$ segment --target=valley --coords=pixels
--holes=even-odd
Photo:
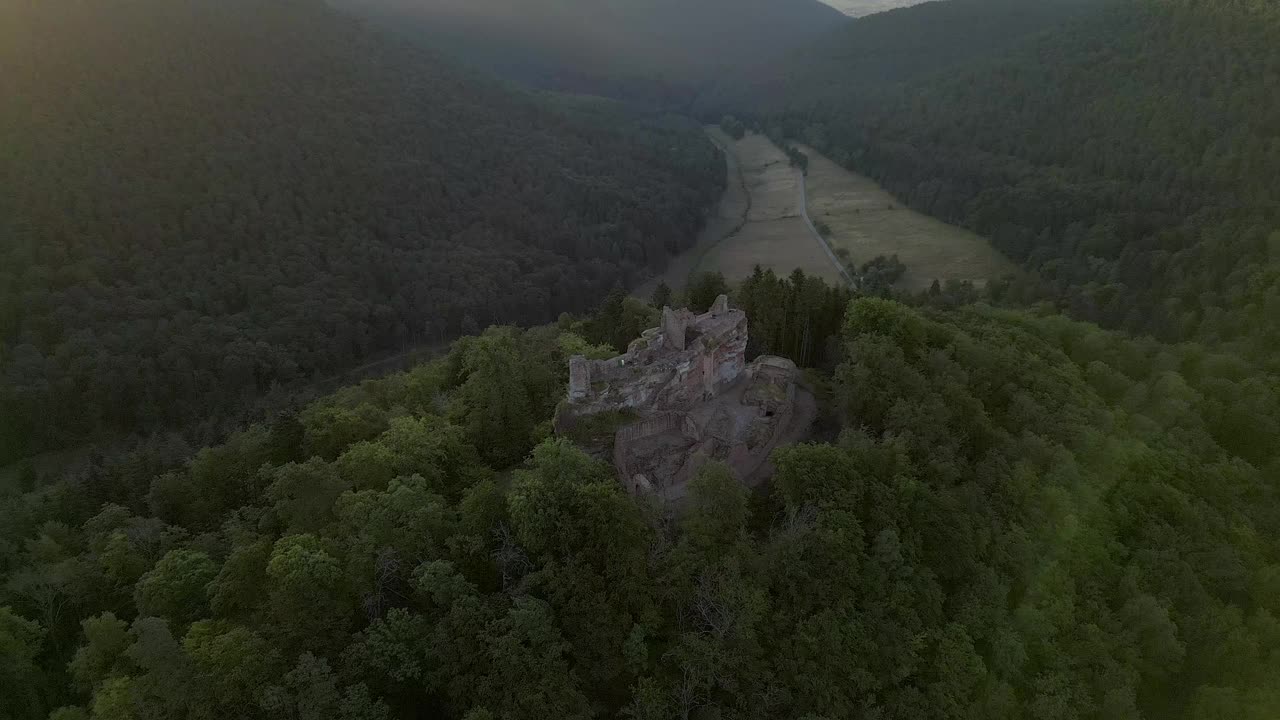
[[[842,283],[842,275],[808,228],[801,213],[802,199],[799,175],[789,164],[786,155],[765,136],[753,133],[735,141],[718,128],[708,128],[709,136],[725,151],[728,170],[728,185],[724,196],[698,242],[692,249],[674,259],[660,279],[676,290],[682,289],[692,275],[705,272],[719,272],[731,283],[748,278],[757,265],[784,275],[797,268],[832,283]],[[636,291],[643,297],[656,284],[652,281]]]
[[[861,266],[877,257],[897,255],[908,269],[896,287],[908,291],[926,291],[935,279],[944,285],[949,281],[969,281],[980,288],[993,279],[1018,272],[1016,266],[983,238],[972,232],[910,209],[870,179],[847,170],[808,146],[800,145],[800,149],[810,157],[806,180],[809,213],[814,222],[824,224],[830,229],[826,239],[838,253],[844,250],[853,266]]]
[[[840,720],[1275,720],[1280,717],[1280,196],[1280,6],[1260,0],[943,0],[850,19],[900,0],[30,0],[0,4],[0,524],[0,720],[527,720]]]
[[[707,133],[725,153],[728,179],[724,195],[710,215],[696,245],[673,259],[665,272],[635,289],[636,297],[648,298],[660,281],[679,292],[693,274],[719,272],[732,284],[750,276],[757,265],[783,276],[798,268],[833,285],[847,282],[836,259],[827,253],[815,230],[808,226],[800,208],[805,208],[816,227],[827,227],[826,243],[854,269],[880,256],[897,255],[908,269],[896,287],[910,292],[927,290],[935,279],[944,285],[949,281],[968,281],[980,288],[993,279],[1016,273],[1019,269],[981,236],[908,208],[870,179],[847,170],[807,145],[798,147],[810,157],[807,177],[789,164],[786,154],[763,134],[749,133],[736,142],[717,127],[708,127]]]

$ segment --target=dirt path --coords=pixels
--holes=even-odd
[[[839,259],[824,236],[819,232],[808,211],[807,180],[804,173],[797,167],[794,172],[798,175],[797,184],[799,191],[799,200],[798,205],[800,213],[812,235],[835,266],[846,283],[852,287],[856,287],[857,283],[845,266]]]

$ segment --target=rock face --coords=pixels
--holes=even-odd
[[[747,319],[743,311],[729,308],[727,298],[722,296],[708,313],[696,316],[690,311],[664,308],[661,326],[649,330],[631,344],[626,354],[607,360],[591,360],[578,356],[570,360],[569,401],[573,415],[579,417],[623,409],[645,414],[660,409],[681,407],[700,400],[710,399],[737,381],[744,369],[747,340]]]
[[[727,297],[721,296],[707,313],[696,315],[689,311],[664,308],[660,326],[644,332],[623,355],[607,360],[571,359],[568,395],[556,416],[556,431],[570,434],[576,426],[602,416],[630,418],[614,431],[612,457],[621,481],[633,492],[676,500],[683,496],[688,482],[700,466],[713,459],[725,461],[741,481],[752,482],[760,472],[773,448],[786,438],[802,436],[812,420],[812,412],[795,413],[798,371],[790,360],[765,355],[747,366],[745,356],[749,329],[745,312],[730,308]]]

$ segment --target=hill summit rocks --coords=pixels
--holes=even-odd
[[[744,311],[730,307],[727,296],[720,296],[706,314],[663,308],[661,326],[647,330],[621,355],[607,360],[571,359],[568,394],[556,417],[556,431],[589,444],[612,445],[612,461],[621,481],[634,494],[653,494],[668,500],[679,500],[699,467],[712,460],[725,461],[739,481],[753,485],[773,472],[766,460],[775,447],[804,438],[815,415],[812,394],[798,386],[799,373],[793,361],[765,355],[747,364],[748,321]]]

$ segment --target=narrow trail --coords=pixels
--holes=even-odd
[[[817,229],[807,210],[807,189],[805,176],[801,168],[795,168],[798,189],[799,213],[803,218],[813,237],[828,256],[848,285],[856,288],[857,284],[845,266],[839,259],[827,241]]]

